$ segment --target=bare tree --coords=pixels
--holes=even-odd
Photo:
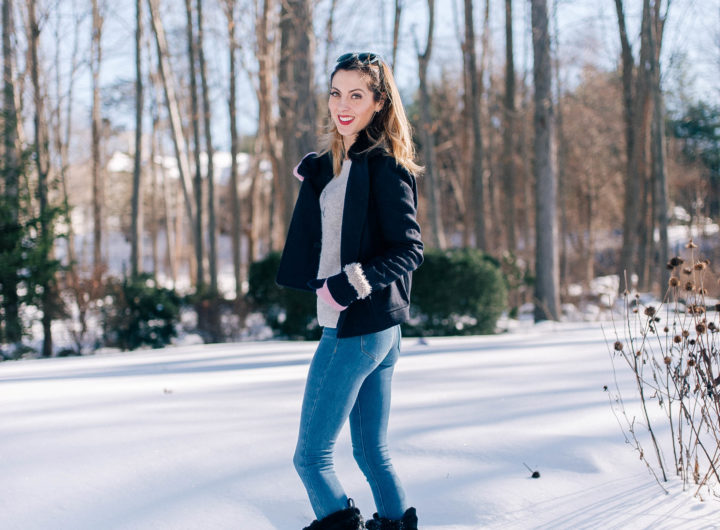
[[[191,0],[185,0],[187,22],[186,26],[187,34],[189,68],[190,86],[191,114],[190,122],[192,127],[193,150],[195,165],[194,170],[195,218],[194,231],[196,270],[196,289],[201,290],[204,284],[203,222],[203,186],[202,182],[201,153],[198,94],[196,70],[196,43],[193,31],[194,22],[192,14],[192,5]]]
[[[664,25],[671,2],[643,0],[639,62],[635,63],[626,27],[624,8],[622,0],[615,0],[622,54],[622,70],[626,150],[627,158],[623,231],[623,243],[620,262],[620,277],[630,277],[637,271],[639,285],[643,288],[649,288],[651,262],[647,258],[652,252],[654,227],[660,230],[658,258],[660,289],[664,288],[668,274],[664,266],[668,257],[667,223],[668,208],[664,137],[664,113],[660,87],[660,65],[659,60]]]
[[[508,251],[515,252],[517,245],[515,230],[515,173],[513,161],[514,150],[514,127],[516,110],[515,105],[515,74],[513,44],[512,0],[505,0],[505,34],[506,50],[504,108],[503,151],[503,161],[504,221],[506,233],[506,243]]]
[[[103,17],[97,0],[92,0],[92,30],[90,67],[92,79],[92,101],[91,124],[92,138],[91,142],[92,148],[92,179],[93,201],[93,275],[98,276],[101,272],[103,264],[102,255],[102,238],[103,230],[102,226],[104,193],[103,170],[101,156],[101,147],[102,123],[100,93],[100,69],[102,61],[102,39]]]
[[[403,0],[395,0],[395,9],[393,29],[393,35],[392,56],[391,60],[392,70],[395,71],[397,63],[397,53],[399,42],[399,37],[401,17],[403,8]]]
[[[13,14],[13,0],[3,0],[2,9],[3,84],[3,148],[2,167],[4,179],[4,190],[5,202],[4,207],[8,208],[10,220],[18,230],[20,202],[19,192],[20,160],[18,130],[18,116],[15,100],[15,87],[13,77],[13,47],[11,42],[14,31]],[[8,270],[2,277],[2,292],[4,315],[4,340],[10,343],[18,343],[22,337],[22,327],[19,312],[19,300],[17,286],[19,279],[17,273],[13,270]]]
[[[281,123],[294,124],[290,127],[284,127],[279,130],[282,140],[282,155],[274,193],[282,207],[281,223],[283,235],[292,215],[298,188],[297,179],[291,179],[291,169],[305,153],[315,150],[316,140],[316,114],[313,59],[315,46],[312,22],[313,1],[309,0],[282,0],[281,5],[280,32],[281,38],[278,71],[278,102]]]
[[[40,227],[39,234],[40,259],[43,263],[47,263],[52,249],[54,238],[48,196],[50,171],[49,148],[49,138],[45,113],[45,97],[42,91],[40,76],[39,53],[39,40],[41,29],[38,21],[36,0],[29,0],[28,6],[31,80],[33,88],[35,158],[37,173],[37,194],[39,206]],[[41,285],[42,291],[41,300],[43,336],[42,355],[49,358],[52,354],[53,344],[52,340],[51,325],[55,313],[54,296],[54,275],[42,279]]]
[[[420,108],[421,125],[420,130],[423,145],[422,149],[426,171],[425,175],[426,189],[429,206],[429,214],[431,227],[430,238],[431,245],[437,248],[446,248],[445,237],[440,210],[439,185],[437,178],[437,167],[435,151],[435,141],[433,131],[433,123],[431,113],[431,104],[427,81],[427,72],[432,50],[435,15],[434,0],[428,0],[429,17],[425,51],[421,54],[419,50],[419,44],[415,42],[418,49]]]
[[[649,119],[648,79],[644,72],[637,72],[625,20],[624,8],[622,0],[615,0],[622,54],[622,76],[627,164],[625,188],[625,205],[623,219],[623,241],[619,267],[620,290],[631,287],[623,284],[622,278],[630,280],[633,274],[644,267],[635,265],[638,243],[638,232],[643,233],[641,220],[643,208],[638,208],[638,200],[646,204],[645,196],[641,192],[641,184],[644,180],[646,164],[646,147]],[[648,55],[647,40],[649,25],[649,12],[644,3],[641,27],[641,41],[640,64],[647,64]],[[646,245],[640,244],[641,249]]]
[[[240,249],[241,227],[241,213],[238,183],[238,166],[237,162],[238,150],[237,113],[237,87],[236,83],[237,69],[236,51],[237,47],[235,15],[236,7],[236,0],[225,0],[224,8],[227,21],[229,60],[229,96],[228,103],[229,107],[231,164],[230,183],[230,199],[232,211],[231,235],[236,299],[236,307],[239,307],[242,290],[242,275]]]
[[[142,47],[143,25],[142,21],[143,15],[142,0],[136,0],[136,21],[135,44],[136,61],[135,102],[136,109],[135,124],[135,147],[131,209],[131,275],[136,278],[141,270],[142,254],[141,250],[142,242],[142,181],[141,177],[142,161],[142,144],[143,100]]]
[[[206,156],[207,154],[207,182],[208,194],[207,201],[208,223],[209,259],[210,290],[214,295],[218,290],[217,238],[216,229],[216,216],[214,182],[214,149],[212,141],[211,112],[204,47],[204,33],[203,0],[197,0],[197,50],[200,73],[203,110],[203,122]]]
[[[484,207],[485,202],[483,176],[483,153],[480,108],[480,92],[475,45],[475,36],[473,20],[473,0],[464,0],[465,14],[465,29],[464,66],[469,82],[469,92],[467,96],[467,109],[470,114],[472,129],[472,143],[470,147],[472,154],[470,169],[472,192],[472,200],[474,219],[475,242],[477,248],[484,251],[487,247]]]
[[[559,216],[560,220],[559,231],[559,270],[560,286],[567,285],[569,262],[567,239],[568,223],[567,200],[566,202],[568,186],[566,171],[567,145],[564,128],[563,99],[562,95],[563,90],[560,73],[560,63],[558,9],[558,0],[553,0],[554,44],[553,72],[555,80],[557,107],[556,129],[557,147],[557,176]]]
[[[259,157],[263,154],[269,158],[272,167],[274,192],[282,190],[280,181],[281,167],[281,147],[277,132],[276,123],[273,113],[274,80],[276,67],[274,41],[270,40],[273,27],[272,13],[275,4],[274,0],[262,0],[262,6],[257,8],[257,20],[255,25],[257,46],[258,74],[258,81],[256,89],[258,101],[258,136],[261,141],[257,145]],[[278,213],[275,207],[275,201],[271,201],[267,212],[268,220],[269,245],[271,249],[279,248],[281,240],[284,235],[284,227],[277,227],[276,218]],[[251,219],[256,220],[257,211],[253,207]],[[253,226],[253,234],[258,234],[260,226]],[[259,174],[256,170],[255,177]]]
[[[158,68],[162,82],[171,129],[171,134],[179,171],[182,191],[184,199],[186,214],[190,226],[195,226],[195,212],[190,193],[191,189],[189,163],[187,156],[187,150],[183,134],[178,103],[175,94],[174,81],[168,58],[168,47],[162,22],[160,18],[157,2],[159,0],[148,0],[152,26],[157,48]]]
[[[559,315],[557,237],[557,193],[554,136],[555,121],[552,97],[552,66],[551,62],[547,4],[546,0],[531,0],[531,8],[534,64],[533,73],[535,91],[534,138],[534,168],[536,183],[535,199],[536,219],[536,249],[535,320],[558,319]]]
[[[665,11],[661,13],[662,0],[656,0],[653,7],[649,38],[650,58],[651,91],[653,107],[653,115],[651,135],[651,172],[655,193],[655,215],[659,236],[657,251],[658,258],[656,263],[657,277],[661,292],[668,283],[670,272],[665,265],[669,260],[668,220],[668,184],[666,164],[665,129],[665,115],[661,87],[660,54],[663,32],[671,1],[667,0]]]

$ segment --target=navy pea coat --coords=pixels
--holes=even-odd
[[[339,314],[337,337],[343,338],[381,331],[408,320],[412,273],[423,262],[423,245],[417,219],[417,186],[415,178],[381,147],[368,150],[369,141],[362,131],[347,153],[352,161],[346,190],[341,233],[341,273],[327,279],[328,289],[337,302],[348,307]],[[317,280],[321,246],[321,217],[319,199],[322,190],[333,177],[331,153],[318,156],[313,153],[305,156],[295,171],[302,182],[289,228],[276,279],[277,285],[303,290],[314,291],[323,285],[324,279]]]

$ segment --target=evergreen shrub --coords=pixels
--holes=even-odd
[[[106,286],[106,293],[101,308],[105,343],[109,346],[115,346],[125,350],[131,350],[146,345],[155,348],[161,348],[167,345],[176,334],[176,326],[179,322],[180,316],[181,297],[173,290],[157,286],[150,275],[141,275],[136,278],[108,278]]]
[[[508,287],[499,262],[493,258],[475,249],[457,249],[444,251],[436,249],[425,249],[423,265],[413,273],[411,313],[413,317],[410,322],[405,324],[403,330],[406,335],[425,336],[487,334],[494,333],[497,320],[506,308]]]
[[[253,307],[264,314],[268,325],[278,334],[295,339],[318,340],[322,331],[317,322],[316,313],[316,297],[315,293],[280,287],[275,282],[281,256],[280,252],[271,252],[263,259],[251,264],[249,274],[249,287],[248,298]]]

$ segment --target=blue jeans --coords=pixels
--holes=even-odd
[[[334,445],[342,427],[349,415],[354,458],[370,484],[379,516],[400,520],[406,508],[404,492],[391,464],[386,441],[390,405],[391,383],[394,366],[399,356],[400,338],[400,325],[379,332],[348,338],[337,338],[336,328],[325,328],[309,369],[302,408],[299,436],[294,458],[294,465],[304,484],[317,520],[347,507],[347,497],[335,474],[333,459]]]

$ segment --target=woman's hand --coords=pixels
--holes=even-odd
[[[327,280],[325,280],[320,288],[316,290],[316,295],[320,298],[329,305],[329,306],[338,311],[342,311],[347,308],[347,306],[343,306],[335,300],[330,291],[327,284]]]

